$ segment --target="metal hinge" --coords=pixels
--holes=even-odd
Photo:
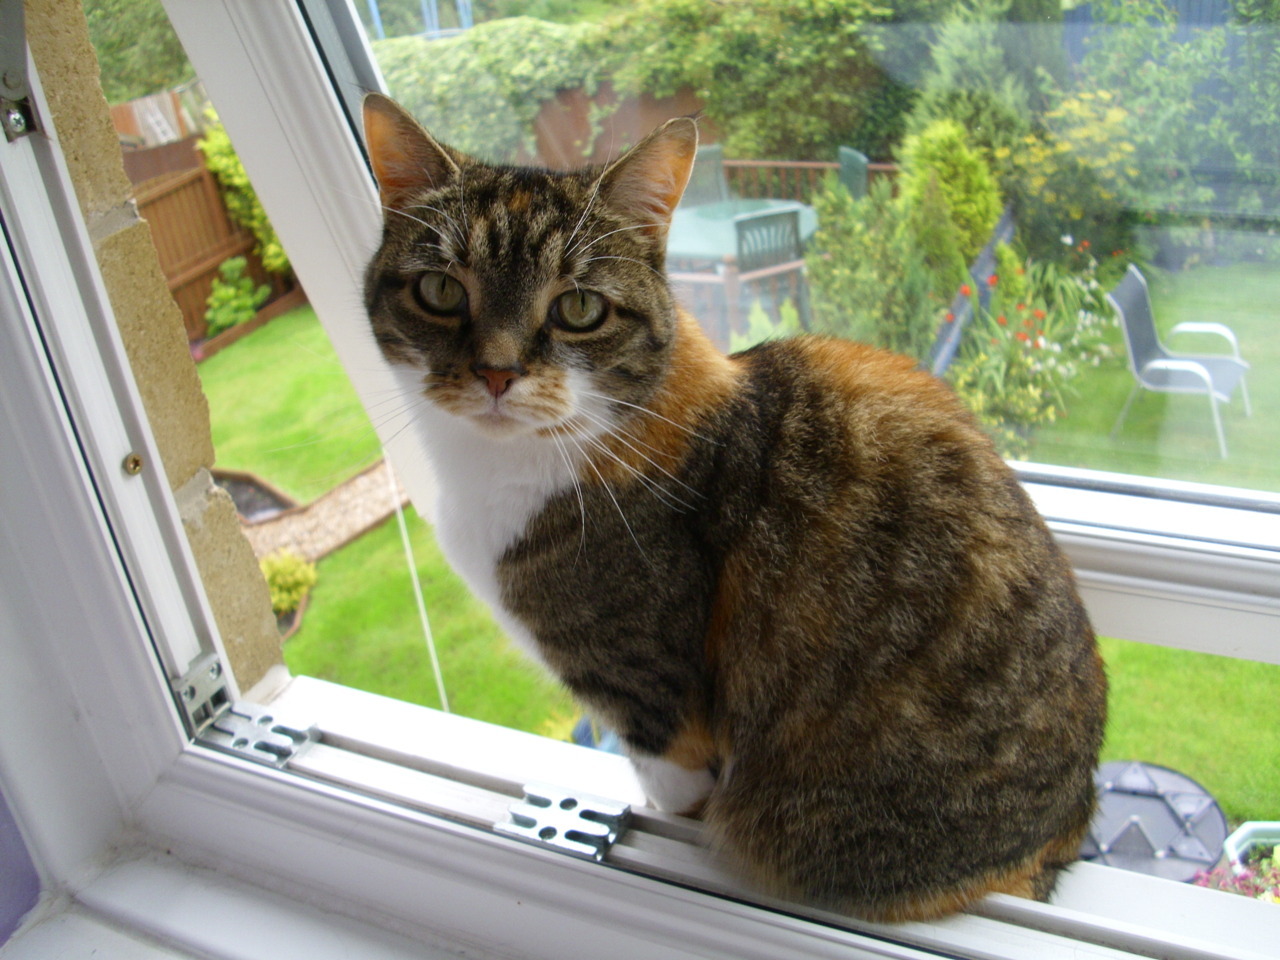
[[[37,117],[31,100],[27,76],[27,53],[25,37],[24,0],[0,0],[0,123],[7,139],[11,142],[38,129]]]
[[[630,819],[631,807],[623,803],[543,784],[528,784],[523,787],[524,799],[509,806],[509,821],[494,824],[495,831],[528,842],[549,847],[580,858],[601,861],[608,850],[626,830]]]
[[[210,653],[197,658],[183,677],[172,685],[185,715],[189,731],[196,743],[252,761],[281,769],[320,737],[317,725],[292,722],[278,717],[269,708],[242,701],[231,702],[225,670],[215,654]]]

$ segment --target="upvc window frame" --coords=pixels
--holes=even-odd
[[[193,910],[155,911],[156,885],[173,876],[202,891],[227,884],[284,884],[287,894],[272,915],[286,923],[289,903],[322,903],[342,916],[335,929],[364,944],[375,921],[414,942],[466,946],[493,955],[577,957],[710,956],[914,957],[938,954],[996,957],[1120,956],[1140,947],[1172,957],[1254,956],[1246,947],[1219,948],[1206,924],[1187,925],[1187,913],[1210,912],[1226,939],[1260,920],[1251,902],[1095,867],[1073,871],[1071,895],[1098,901],[1110,947],[1071,940],[1084,921],[1067,910],[993,897],[975,915],[908,927],[843,929],[777,904],[772,909],[619,870],[575,861],[349,788],[260,767],[187,743],[167,685],[193,648],[216,648],[217,638],[169,492],[161,482],[121,476],[117,466],[124,451],[153,447],[56,143],[35,137],[10,146],[3,160],[3,213],[17,256],[5,262],[7,290],[18,291],[4,306],[23,315],[0,366],[7,432],[31,450],[0,491],[6,516],[29,510],[12,532],[29,574],[3,588],[4,652],[17,651],[22,671],[0,671],[0,778],[49,888],[117,924],[213,955],[228,948]],[[372,185],[297,8],[285,0],[168,0],[187,45],[217,44],[216,58],[194,56],[302,278],[348,362],[358,388],[381,363],[357,334],[359,270],[376,237]],[[1129,599],[1195,649],[1179,603],[1242,627],[1272,663],[1278,624],[1275,544],[1221,546],[1182,536],[1098,531],[1084,516],[1055,520],[1058,534],[1077,537],[1094,556],[1081,575],[1086,587]],[[413,712],[421,739],[465,736],[469,724],[362,696],[355,711]],[[320,684],[294,681],[281,701],[338,709]],[[241,956],[274,956],[263,943],[244,943]],[[159,851],[177,852],[182,867],[169,864]],[[587,753],[602,770],[614,760]]]

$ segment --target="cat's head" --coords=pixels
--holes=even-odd
[[[697,144],[696,126],[690,119],[672,120],[607,167],[568,173],[485,164],[437,142],[395,103],[376,93],[364,101],[366,139],[385,214],[383,241],[366,274],[365,298],[373,330],[386,359],[419,371],[428,401],[495,437],[573,430],[597,433],[590,420],[646,402],[664,377],[676,326],[674,305],[663,270],[668,221],[687,183]]]

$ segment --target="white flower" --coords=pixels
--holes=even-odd
[[[1075,243],[1071,234],[1065,234],[1060,237],[1062,243],[1067,246],[1071,246]]]

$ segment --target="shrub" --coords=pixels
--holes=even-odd
[[[457,36],[432,40],[419,36],[407,36],[375,42],[374,49],[389,89],[416,118],[452,146],[491,161],[510,162],[537,152],[534,124],[543,103],[552,100],[560,90],[581,88],[591,96],[610,65],[608,34],[596,23],[563,25],[524,17],[484,22]],[[580,146],[587,152],[593,138]]]
[[[814,198],[820,224],[806,258],[816,330],[853,339],[923,359],[932,343],[943,299],[934,293],[935,279],[907,223],[907,209],[893,198],[891,185],[884,179],[873,180],[866,197],[856,201],[832,175]]]
[[[799,313],[793,302],[788,298],[783,300],[778,306],[778,316],[776,322],[767,312],[759,300],[753,300],[748,314],[746,330],[742,333],[730,331],[730,352],[735,354],[761,342],[793,336],[804,332],[799,317]]]
[[[255,252],[269,272],[281,275],[290,273],[290,263],[224,128],[217,120],[216,114],[211,110],[207,114],[208,124],[198,144],[207,167],[218,181],[223,200],[233,221],[251,232],[256,240]]]
[[[939,28],[937,39],[931,47],[932,67],[924,78],[922,92],[907,124],[907,132],[919,135],[938,120],[954,120],[966,132],[969,143],[993,169],[1001,171],[1001,183],[1010,171],[995,163],[995,150],[1013,145],[1030,130],[1030,101],[1024,80],[1007,63],[1012,51],[1006,49],[1006,41],[1012,39],[1008,26],[1000,21],[1009,14],[1010,0],[972,0],[956,7]]]
[[[273,611],[278,615],[289,613],[297,609],[306,595],[317,581],[317,571],[315,565],[286,550],[279,550],[262,557],[258,564],[269,586]]]
[[[965,262],[971,261],[984,246],[999,218],[1002,204],[998,189],[988,166],[968,144],[964,129],[954,120],[944,119],[932,122],[919,133],[907,138],[902,149],[901,195],[908,208],[922,203],[931,181],[935,179],[948,205],[951,220],[959,231],[962,257]]]
[[[883,35],[873,28],[892,14],[870,0],[741,0],[725,3],[707,3],[702,0],[650,0],[633,6],[608,24],[616,49],[626,54],[615,80],[622,91],[668,96],[688,86],[704,101],[706,117],[720,130],[727,154],[740,157],[806,159],[832,159],[841,143],[875,151],[855,139],[855,132],[893,128],[893,108],[905,106],[910,98],[887,88],[888,74],[876,63],[876,56],[893,38],[893,30]],[[877,113],[873,122],[867,108],[872,102]]]
[[[992,290],[988,308],[980,309],[975,296],[975,312],[960,353],[948,372],[952,386],[993,438],[1002,455],[1016,459],[1027,454],[1034,429],[1066,415],[1067,398],[1084,366],[1096,366],[1113,356],[1105,341],[1112,317],[1096,275],[1096,262],[1088,257],[1088,266],[1079,274],[1045,263],[1024,264],[1009,245],[997,246],[997,272],[984,280]]]
[[[214,279],[211,292],[206,302],[206,337],[212,337],[229,328],[251,319],[271,292],[266,284],[255,287],[252,278],[244,274],[248,262],[243,256],[228,258],[220,264],[217,275]]]

